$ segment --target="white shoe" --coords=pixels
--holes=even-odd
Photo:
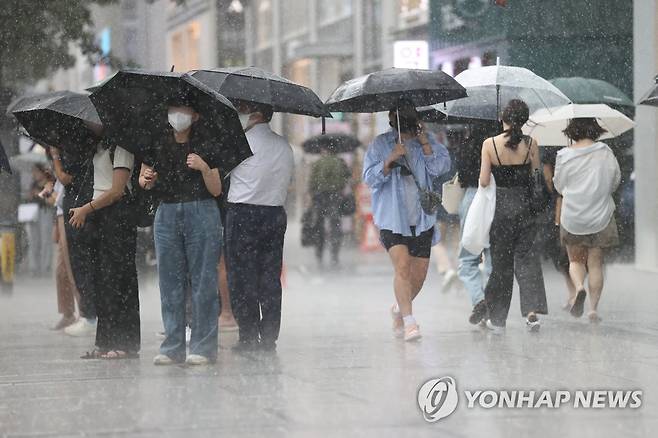
[[[210,361],[207,357],[199,355],[194,354],[190,354],[192,355],[187,356],[186,363],[188,365],[207,365],[211,362]]]
[[[85,318],[79,318],[79,320],[73,324],[65,328],[64,331],[67,335],[75,337],[80,337],[95,336],[97,324],[96,319],[92,324]]]
[[[168,356],[163,354],[158,354],[158,355],[154,357],[153,362],[154,365],[164,366],[171,365],[175,364],[176,362]]]
[[[407,342],[411,342],[419,340],[421,336],[418,324],[413,324],[406,327],[405,326],[404,333],[404,341]]]
[[[490,321],[492,320],[487,320],[486,325],[486,327],[492,334],[501,335],[505,333],[505,327],[503,326],[499,326],[495,325]]]

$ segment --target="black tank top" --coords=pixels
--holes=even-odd
[[[503,165],[500,159],[494,139],[492,136],[492,140],[495,152],[499,165],[492,165],[492,172],[497,187],[529,187],[531,182],[531,164],[528,160],[530,153],[531,144],[528,139],[524,139],[528,144],[528,152],[522,164],[510,165]]]

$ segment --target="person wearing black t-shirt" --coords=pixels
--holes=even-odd
[[[196,125],[199,115],[194,108],[194,103],[184,99],[169,103],[168,119],[173,131],[168,133],[163,141],[152,149],[150,158],[142,166],[139,181],[143,189],[153,189],[160,201],[154,221],[154,233],[160,286],[162,315],[165,331],[165,338],[160,347],[160,353],[154,359],[155,365],[168,365],[185,361],[189,365],[202,365],[214,362],[217,356],[218,334],[217,316],[219,311],[217,266],[219,261],[221,241],[221,224],[219,208],[215,198],[221,194],[222,186],[218,168],[218,159],[216,147],[199,140]],[[192,327],[190,345],[190,353],[186,358],[185,319],[185,293],[189,277],[191,281],[192,313]]]

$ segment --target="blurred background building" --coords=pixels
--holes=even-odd
[[[178,71],[225,66],[252,65],[269,70],[312,88],[325,100],[341,81],[373,71],[393,66],[440,69],[454,76],[470,67],[499,63],[526,67],[543,77],[578,76],[603,79],[620,88],[636,101],[652,84],[658,69],[658,0],[554,0],[494,1],[488,0],[258,0],[119,0],[114,5],[93,8],[94,32],[107,60],[91,65],[82,54],[78,54],[76,65],[36,84],[35,91],[58,89],[82,90],[108,77],[112,72],[110,59],[118,59],[124,65],[156,70],[168,70],[173,66]],[[612,142],[624,170],[625,182],[634,174],[636,240],[635,259],[638,266],[658,270],[658,190],[657,111],[648,107],[637,107],[635,132]],[[388,126],[386,116],[336,114],[327,124],[327,131],[352,133],[365,143]],[[276,117],[274,127],[289,139],[300,156],[299,146],[305,139],[321,131],[321,121],[312,118],[286,115]],[[303,176],[296,185],[303,185]]]

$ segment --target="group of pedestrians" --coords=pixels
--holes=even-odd
[[[542,164],[537,140],[523,134],[522,128],[529,119],[529,109],[525,102],[515,99],[509,102],[502,113],[502,133],[496,122],[473,123],[469,137],[457,155],[458,177],[465,191],[460,210],[461,227],[479,186],[484,188],[496,180],[496,205],[489,235],[491,246],[480,254],[472,254],[461,247],[459,258],[459,275],[469,294],[473,308],[468,322],[502,334],[508,318],[515,276],[519,285],[521,313],[530,332],[540,329],[539,315],[548,313],[543,274],[537,242],[539,212],[534,198]],[[368,149],[364,161],[363,178],[372,191],[374,221],[380,230],[380,239],[389,254],[395,270],[394,282],[395,302],[391,309],[394,333],[408,341],[420,339],[420,328],[413,315],[412,302],[423,286],[431,247],[440,237],[435,230],[436,217],[422,206],[425,192],[431,190],[433,180],[450,170],[450,160],[446,148],[437,142],[432,134],[426,133],[413,107],[399,107],[389,113],[392,130],[377,137]],[[570,120],[564,133],[573,143],[557,153],[553,179],[557,212],[554,226],[559,227],[560,241],[568,254],[568,285],[574,285],[569,295],[568,308],[574,317],[582,316],[587,295],[590,302],[589,321],[599,322],[597,308],[603,286],[603,254],[606,249],[618,244],[613,195],[620,182],[619,166],[610,147],[596,140],[606,131],[592,118]]]
[[[65,239],[60,238],[61,278],[58,271],[58,300],[63,317],[56,327],[74,336],[95,335],[95,348],[82,356],[89,359],[125,359],[138,357],[141,345],[139,293],[135,261],[137,224],[141,213],[140,202],[145,193],[151,193],[158,204],[153,224],[158,270],[164,338],[153,364],[164,365],[182,363],[201,365],[214,362],[217,358],[218,325],[230,329],[236,320],[239,327],[238,350],[253,349],[275,350],[279,332],[281,315],[281,275],[284,237],[287,221],[283,206],[292,176],[294,163],[291,146],[269,128],[272,107],[244,102],[234,102],[253,155],[233,170],[229,176],[219,174],[218,148],[200,136],[199,115],[195,100],[189,96],[177,96],[167,102],[168,125],[146,153],[138,157],[107,139],[100,139],[94,152],[87,157],[63,153],[52,147],[53,166],[58,179],[57,190]],[[80,319],[74,322],[72,301],[78,301]],[[186,327],[192,328],[187,351]],[[220,313],[220,294],[223,307]]]

